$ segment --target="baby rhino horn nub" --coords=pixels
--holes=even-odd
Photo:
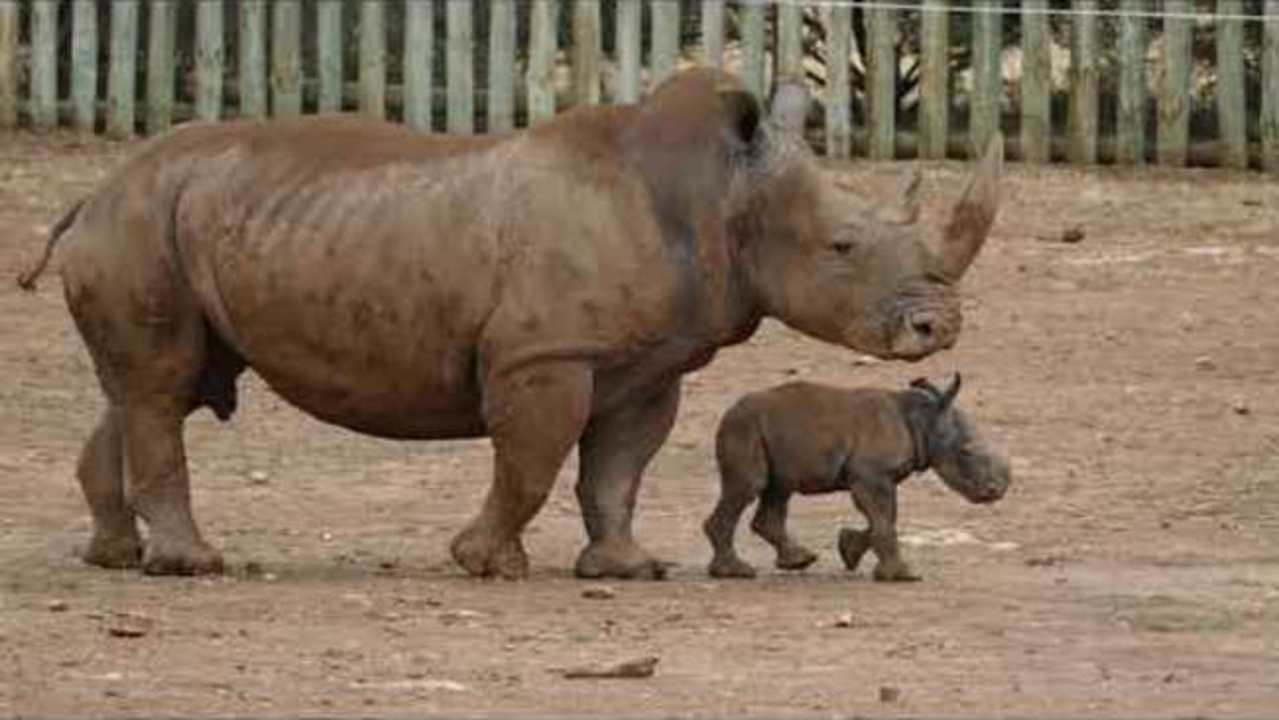
[[[995,220],[1000,202],[999,183],[1004,155],[1004,144],[1002,134],[996,133],[990,141],[979,165],[952,211],[950,219],[945,228],[941,253],[941,268],[944,274],[954,280],[960,279],[981,249]]]

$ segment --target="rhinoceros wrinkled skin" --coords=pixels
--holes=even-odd
[[[343,116],[185,126],[148,142],[55,226],[45,258],[19,281],[29,288],[61,233],[59,259],[66,300],[94,364],[109,406],[82,452],[77,472],[95,523],[85,560],[106,567],[137,566],[155,575],[219,572],[222,557],[202,539],[192,515],[182,433],[185,416],[206,405],[225,420],[235,409],[235,379],[248,366],[284,399],[317,418],[370,435],[409,439],[489,437],[494,448],[494,481],[479,513],[451,542],[452,557],[469,573],[517,578],[528,573],[521,531],[541,507],[567,454],[578,444],[581,470],[576,489],[589,541],[574,568],[579,576],[660,577],[665,566],[640,549],[632,537],[632,515],[641,474],[673,426],[683,373],[705,365],[720,347],[746,340],[768,315],[811,335],[884,358],[917,359],[953,345],[961,328],[957,282],[980,248],[996,216],[1002,141],[996,139],[944,229],[932,234],[903,221],[915,201],[910,191],[903,207],[866,211],[832,185],[797,133],[809,101],[800,84],[781,85],[769,113],[729,75],[699,68],[674,75],[636,106],[576,108],[532,130],[499,136],[457,137],[416,133],[397,125]],[[135,522],[139,516],[150,530],[144,547]]]
[[[756,570],[737,555],[733,537],[742,512],[758,498],[751,529],[775,548],[777,568],[792,570],[805,569],[818,558],[787,531],[788,502],[793,494],[820,494],[847,490],[868,523],[868,530],[841,529],[836,546],[848,570],[855,570],[866,550],[873,550],[879,561],[872,575],[879,581],[909,581],[921,579],[901,557],[896,531],[897,485],[911,475],[933,469],[947,485],[972,503],[991,503],[1003,497],[1013,479],[1008,461],[986,442],[974,423],[953,403],[961,385],[959,375],[944,392],[921,377],[901,392],[878,388],[844,388],[798,381],[745,395],[726,411],[717,430],[716,451],[721,478],[721,497],[702,527],[715,552],[707,571],[714,577],[753,578]]]

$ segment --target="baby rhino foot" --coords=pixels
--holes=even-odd
[[[135,568],[141,566],[143,551],[141,542],[136,533],[132,536],[112,537],[95,534],[81,556],[85,563],[104,568],[114,569]]]
[[[869,536],[867,532],[845,527],[839,532],[837,546],[840,555],[848,571],[855,571],[863,557],[870,547]]]
[[[176,575],[180,576],[221,574],[224,569],[223,559],[220,553],[201,540],[184,544],[158,543],[153,539],[148,545],[142,561],[143,573],[150,575]]]
[[[880,562],[876,567],[873,573],[873,579],[878,582],[916,582],[922,580],[922,576],[916,573],[905,563],[900,561],[896,563],[888,563]]]
[[[727,578],[750,579],[756,577],[756,571],[754,567],[737,557],[733,556],[725,558],[717,557],[713,559],[708,568],[709,575],[718,578]]]
[[[817,555],[805,547],[797,545],[791,545],[778,552],[775,563],[776,567],[783,570],[802,570],[813,564],[817,559]]]

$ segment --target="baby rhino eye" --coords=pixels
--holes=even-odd
[[[852,244],[847,241],[834,241],[830,246],[833,251],[841,255],[848,255],[852,248]]]

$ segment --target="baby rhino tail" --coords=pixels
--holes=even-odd
[[[55,224],[49,234],[43,254],[35,264],[19,275],[16,283],[24,290],[32,293],[36,288],[36,280],[45,270],[51,259],[57,243],[62,236],[74,223],[85,202],[83,198],[75,203]]]

